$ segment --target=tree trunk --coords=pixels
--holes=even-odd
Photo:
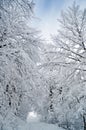
[[[86,120],[84,114],[83,116],[83,120],[84,126],[84,130],[86,130]]]
[[[49,108],[52,113],[53,111],[53,86],[50,86],[50,91],[49,95],[50,99],[50,104]]]

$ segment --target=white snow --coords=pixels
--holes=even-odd
[[[27,122],[24,122],[21,120],[17,123],[20,124],[17,129],[18,130],[65,130],[59,127],[57,126],[59,125],[45,123],[43,122],[41,122],[37,119],[39,119],[39,115],[35,112],[33,111],[28,113]]]
[[[63,129],[58,127],[58,126],[52,124],[40,123],[42,122],[38,123],[36,122],[34,123],[28,123],[25,125],[21,126],[20,125],[18,130],[63,130]]]

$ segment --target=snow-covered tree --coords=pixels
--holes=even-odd
[[[62,92],[61,91],[60,89],[61,89],[58,85],[59,81],[61,77],[60,70],[60,66],[58,66],[57,59],[58,58],[57,53],[58,53],[57,48],[54,44],[53,46],[50,42],[50,44],[44,44],[44,48],[42,48],[41,59],[41,64],[38,65],[39,69],[40,72],[43,78],[42,77],[42,81],[44,78],[45,84],[44,82],[45,86],[44,84],[45,88],[44,86],[45,92],[44,103],[42,107],[43,107],[43,119],[48,122],[55,123],[57,122],[55,110],[54,107],[56,98],[55,100],[55,93],[57,92],[56,90],[58,89],[58,94]]]
[[[24,119],[27,117],[28,111],[30,111],[32,107],[36,107],[37,106],[36,99],[40,89],[40,83],[39,79],[40,75],[37,70],[36,64],[39,62],[39,58],[40,40],[38,36],[38,32],[35,30],[29,27],[29,21],[31,16],[33,12],[33,8],[34,4],[32,1],[24,0],[1,0],[0,3],[0,126],[2,130],[6,124],[10,125],[10,127],[12,123],[14,126],[12,124],[12,128],[18,124],[15,125],[17,117]]]
[[[57,112],[58,112],[57,116],[60,123],[67,126],[68,129],[83,129],[83,125],[84,126],[84,130],[86,129],[85,127],[86,125],[86,108],[85,104],[86,100],[86,93],[85,95],[86,89],[86,68],[85,64],[86,66],[86,9],[82,10],[81,10],[79,6],[74,2],[72,6],[67,9],[66,11],[62,11],[61,16],[61,17],[59,20],[60,24],[60,28],[58,32],[58,35],[54,38],[54,42],[57,46],[58,51],[58,55],[60,55],[60,57],[57,61],[62,67],[62,72],[64,79],[62,77],[61,82],[61,84],[59,83],[63,89],[61,94],[57,99],[57,103],[55,107]],[[58,61],[60,58],[60,64]],[[58,101],[59,99],[60,101],[60,102]]]
[[[46,92],[45,96],[47,103],[45,102],[46,107],[42,107],[46,108],[44,113],[46,113],[45,118],[50,122],[54,123],[58,122],[58,124],[69,130],[70,129],[75,129],[73,130],[80,129],[84,129],[85,130],[86,122],[86,108],[85,104],[86,100],[86,75],[86,66],[85,68],[86,62],[86,13],[86,9],[82,10],[81,10],[79,6],[74,2],[72,6],[67,9],[66,11],[62,11],[61,16],[62,17],[58,20],[60,23],[60,29],[58,30],[58,34],[54,38],[54,42],[51,46],[51,44],[44,45],[45,47],[42,54],[42,61],[40,65],[39,66],[40,72],[43,76],[45,80],[45,86]]]

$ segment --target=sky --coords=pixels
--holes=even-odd
[[[74,0],[35,0],[34,1],[36,4],[34,9],[35,15],[35,17],[32,23],[32,24],[37,30],[41,30],[43,32],[41,33],[44,38],[49,41],[51,36],[52,35],[56,34],[59,27],[58,21],[57,20],[60,16],[61,10],[64,10],[73,3]],[[86,0],[75,0],[81,7],[81,8],[85,8],[86,4]]]

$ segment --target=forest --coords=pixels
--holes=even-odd
[[[45,123],[49,125],[58,125],[59,128],[57,130],[63,129],[66,130],[86,130],[86,105],[85,107],[86,99],[86,8],[81,9],[79,4],[74,1],[71,6],[64,10],[60,12],[60,16],[57,21],[59,25],[59,29],[57,30],[57,34],[51,36],[51,43],[47,42],[41,35],[41,31],[35,28],[30,26],[30,22],[32,21],[35,14],[34,8],[36,5],[33,0],[0,0],[0,130],[19,130],[18,127],[21,122],[27,122],[28,112],[35,112],[39,117],[39,122]],[[38,130],[37,128],[33,129],[27,128],[29,129],[21,128],[24,130]],[[53,127],[52,130],[56,130]]]

